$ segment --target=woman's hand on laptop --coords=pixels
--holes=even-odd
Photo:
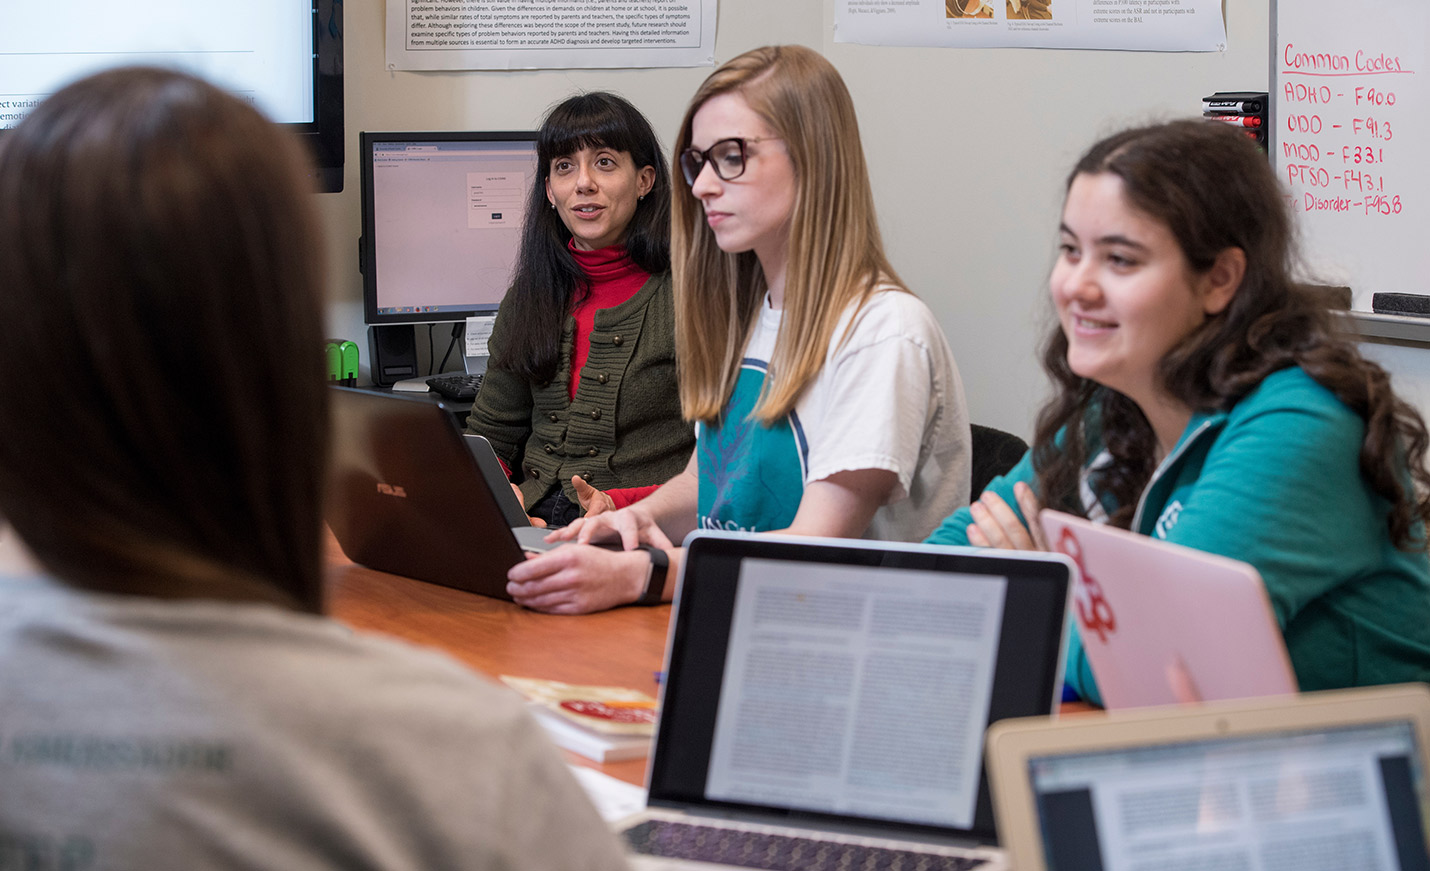
[[[651,569],[651,557],[644,551],[614,551],[583,544],[571,544],[540,554],[532,554],[509,570],[507,591],[518,604],[531,609],[555,614],[585,614],[635,602],[642,595]]]
[[[589,515],[578,519],[568,526],[556,530],[547,536],[548,541],[572,541],[582,544],[619,540],[625,550],[633,550],[643,544],[648,544],[668,550],[675,547],[641,501],[621,509],[604,511],[593,516]]]
[[[1037,519],[1042,507],[1037,497],[1026,483],[1020,481],[1014,484],[1014,494],[1023,517],[1029,519],[1026,525],[1004,499],[990,489],[986,491],[969,506],[974,522],[967,527],[966,532],[970,544],[981,547],[990,547],[1004,549],[1045,551],[1049,549]]]

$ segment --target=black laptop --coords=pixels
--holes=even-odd
[[[333,392],[333,444],[326,511],[327,521],[345,554],[356,563],[382,571],[508,600],[506,572],[530,551],[541,551],[555,546],[542,541],[547,531],[524,523],[525,515],[505,511],[446,406],[429,399],[334,387]],[[503,480],[501,497],[512,497]]]

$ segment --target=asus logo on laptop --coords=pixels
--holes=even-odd
[[[402,498],[407,498],[407,494],[404,487],[397,485],[392,485],[380,482],[377,482],[376,486],[379,493],[386,495]]]

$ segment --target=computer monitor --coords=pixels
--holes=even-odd
[[[537,167],[536,132],[364,132],[360,135],[363,238],[361,249],[366,323],[374,326],[465,321],[468,317],[497,309],[509,285],[518,255],[527,198]]]
[[[190,0],[133,0],[121,4],[106,0],[70,0],[64,3],[33,2],[6,4],[0,35],[0,131],[15,124],[46,96],[73,80],[113,66],[143,64],[178,68],[200,76],[247,99],[275,121],[289,126],[307,143],[315,159],[316,187],[323,191],[342,191],[344,150],[343,33],[341,0],[320,0],[298,4],[284,0],[249,0],[243,3],[195,3]]]

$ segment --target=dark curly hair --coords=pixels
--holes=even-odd
[[[1229,409],[1277,370],[1298,366],[1366,421],[1360,457],[1360,473],[1391,506],[1387,520],[1392,541],[1401,548],[1424,546],[1416,526],[1430,519],[1430,475],[1425,468],[1427,429],[1416,410],[1393,393],[1387,372],[1361,355],[1354,340],[1310,291],[1292,280],[1292,221],[1266,156],[1238,130],[1191,119],[1128,130],[1099,141],[1083,156],[1066,180],[1069,189],[1077,176],[1110,173],[1120,179],[1129,205],[1169,227],[1193,271],[1204,274],[1226,248],[1240,248],[1246,255],[1246,274],[1227,307],[1205,321],[1162,359],[1158,373],[1163,388],[1192,409]],[[1155,471],[1155,435],[1139,407],[1125,395],[1074,374],[1067,362],[1068,342],[1060,326],[1055,326],[1045,343],[1043,365],[1055,385],[1056,395],[1039,413],[1032,450],[1040,488],[1047,505],[1083,515],[1078,485],[1094,437],[1113,459],[1094,473],[1094,490],[1118,504],[1111,523],[1128,528],[1139,496]]]

